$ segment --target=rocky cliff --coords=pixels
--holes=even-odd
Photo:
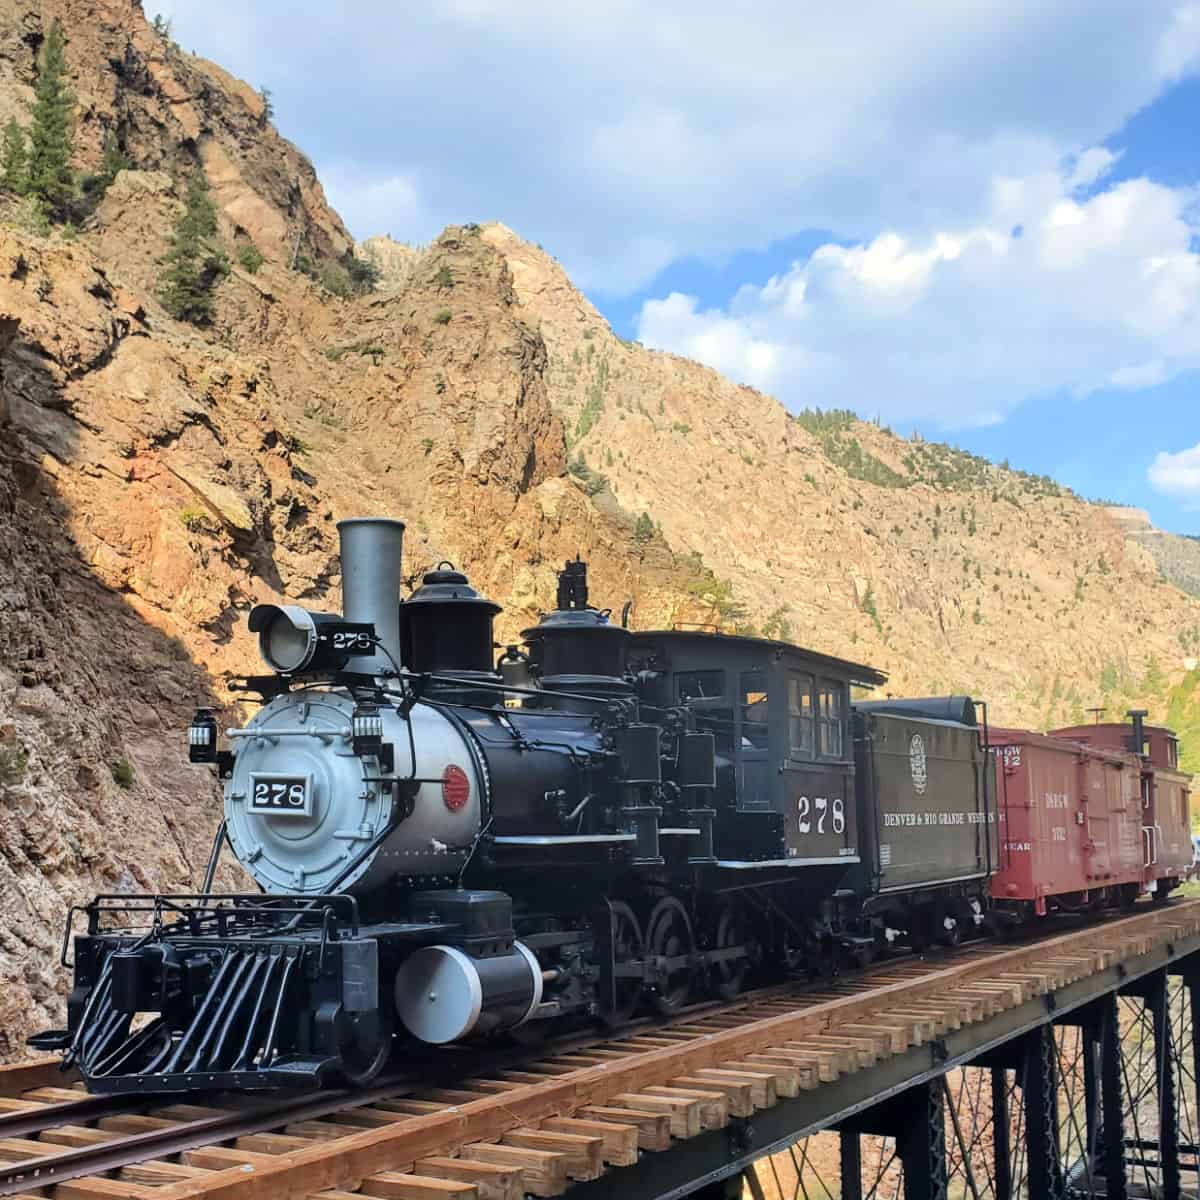
[[[227,234],[253,239],[263,252],[290,260],[297,248],[326,257],[344,254],[353,244],[339,217],[329,207],[310,161],[270,126],[261,94],[212,63],[184,52],[165,31],[155,30],[135,0],[0,0],[0,124],[14,114],[23,122],[36,74],[38,53],[51,22],[59,19],[68,37],[69,82],[77,100],[75,139],[79,169],[97,168],[107,134],[137,167],[175,174],[190,172],[198,161],[204,165]]]
[[[785,637],[888,668],[897,692],[961,688],[989,696],[997,720],[1049,724],[1101,700],[1116,711],[1134,697],[1191,719],[1200,644],[1200,603],[1160,580],[1152,560],[1104,513],[1052,485],[837,415],[791,417],[778,403],[689,362],[620,341],[548,257],[500,226],[451,228],[424,250],[375,239],[361,250],[384,274],[374,294],[342,300],[294,269],[300,256],[334,262],[351,244],[304,156],[274,132],[254,90],[170,43],[131,0],[0,0],[0,121],[24,110],[39,43],[54,16],[68,28],[81,172],[96,164],[106,131],[116,132],[129,162],[79,229],[40,232],[11,198],[0,195],[0,799],[0,885],[12,900],[0,925],[0,1057],[20,1054],[20,1038],[58,1017],[57,938],[68,906],[99,890],[178,889],[196,885],[219,809],[209,774],[185,765],[184,728],[196,703],[233,708],[226,678],[254,664],[243,620],[253,602],[281,597],[337,605],[336,518],[374,512],[406,518],[409,578],[447,557],[506,608],[499,633],[512,639],[552,597],[555,567],[578,551],[592,562],[594,595],[615,608],[631,599],[637,627],[695,619]],[[154,294],[187,174],[207,172],[228,250],[252,241],[266,259],[254,273],[236,265],[218,290],[216,321],[204,330],[171,321]]]
[[[1124,532],[1129,539],[1147,550],[1166,579],[1191,595],[1200,597],[1200,536],[1182,536],[1154,528],[1148,513],[1141,509],[1112,505],[1107,505],[1105,510]]]

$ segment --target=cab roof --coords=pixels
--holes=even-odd
[[[695,630],[668,629],[664,630],[641,630],[631,633],[630,650],[652,641],[657,644],[674,643],[693,648],[709,645],[719,645],[724,649],[743,647],[748,651],[757,650],[761,653],[773,652],[798,658],[807,665],[846,677],[849,682],[857,686],[868,688],[879,687],[887,681],[888,675],[884,672],[868,666],[804,648],[788,642],[759,637]]]

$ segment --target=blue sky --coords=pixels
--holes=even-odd
[[[1060,479],[1083,494],[1144,506],[1162,528],[1200,534],[1200,4],[1182,0],[1021,0],[963,5],[957,0],[928,0],[915,8],[874,0],[854,6],[755,0],[735,22],[717,0],[614,1],[583,7],[547,0],[440,0],[401,6],[362,0],[349,9],[308,0],[150,0],[146,13],[169,15],[180,44],[273,91],[277,126],[310,155],[353,233],[427,242],[447,222],[499,220],[556,255],[620,334],[700,359],[790,405],[840,406]]]

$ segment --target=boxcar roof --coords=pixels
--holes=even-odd
[[[1077,755],[1081,753],[1125,765],[1134,761],[1134,756],[1127,751],[1113,746],[1093,745],[1066,738],[1054,733],[1046,733],[1013,727],[990,726],[989,737],[993,745],[1001,746],[1017,744],[1055,749]]]
[[[843,675],[853,684],[864,687],[876,687],[885,683],[888,677],[886,673],[865,665],[803,648],[787,642],[764,638],[693,630],[638,630],[632,634],[631,643],[674,641],[698,647],[707,644],[719,644],[723,647],[757,648],[763,651],[774,651],[797,656],[810,665]]]
[[[1073,740],[1081,738],[1111,736],[1128,738],[1133,732],[1133,725],[1128,721],[1122,722],[1100,722],[1058,728],[1048,731],[1051,736]],[[1143,729],[1147,735],[1166,735],[1178,740],[1178,733],[1170,727],[1144,722]]]

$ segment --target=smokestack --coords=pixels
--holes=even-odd
[[[347,621],[372,623],[379,639],[398,665],[401,661],[399,622],[400,587],[404,522],[385,518],[357,518],[338,521],[342,578],[343,616]],[[392,666],[381,650],[375,657],[355,657],[347,663],[347,670],[375,674]]]
[[[1147,710],[1130,709],[1126,715],[1131,719],[1133,730],[1129,742],[1130,749],[1135,754],[1143,757],[1145,749],[1144,719],[1148,714]]]

